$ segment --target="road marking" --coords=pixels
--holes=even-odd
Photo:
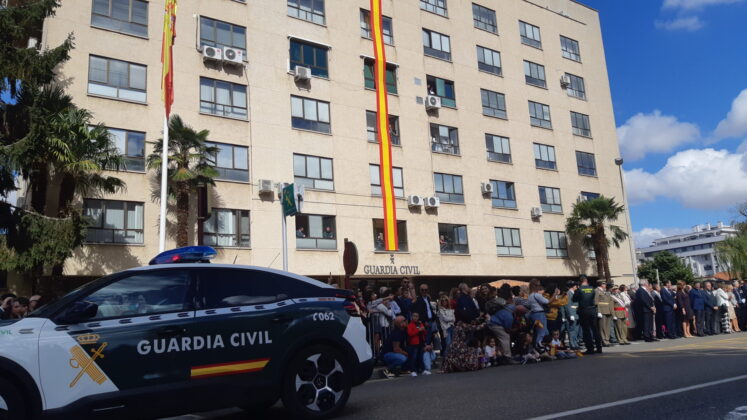
[[[548,415],[531,418],[527,420],[547,420],[570,416],[574,415],[616,406],[624,405],[665,396],[722,384],[747,379],[747,374],[738,376],[700,384],[690,386],[671,390],[653,394],[596,405],[578,409],[566,411]]]

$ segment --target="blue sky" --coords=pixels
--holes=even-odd
[[[737,217],[733,209],[738,201],[747,201],[747,0],[580,0],[600,12],[618,134],[623,157],[634,232],[639,246],[665,234],[679,233],[697,224],[729,222]]]

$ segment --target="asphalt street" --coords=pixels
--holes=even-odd
[[[378,419],[404,416],[409,419],[531,419],[678,419],[747,419],[747,332],[709,337],[673,340],[613,347],[601,355],[587,356],[577,360],[555,361],[523,366],[507,366],[456,374],[437,374],[427,377],[403,377],[386,380],[374,379],[354,389],[348,404],[338,419]],[[196,419],[234,420],[254,418],[278,420],[290,417],[279,403],[263,414],[249,413],[234,409],[177,417],[181,420]]]

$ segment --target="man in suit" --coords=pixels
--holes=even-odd
[[[609,291],[608,291],[604,280],[598,280],[598,286],[595,292],[595,302],[598,311],[597,315],[599,319],[599,329],[602,341],[602,345],[605,347],[610,347],[610,330],[612,325],[613,311],[613,302]]]
[[[636,292],[636,301],[638,302],[641,318],[640,320],[641,332],[643,339],[647,342],[658,341],[658,339],[652,337],[653,327],[653,320],[656,309],[654,300],[651,294],[651,287],[647,280],[641,280],[640,286]]]
[[[706,299],[701,282],[696,282],[689,294],[691,306],[695,316],[695,324],[697,336],[701,337],[705,336],[706,330],[707,332],[705,315],[706,309]]]
[[[667,338],[672,339],[677,338],[675,327],[675,321],[674,312],[677,308],[675,300],[675,296],[672,290],[672,285],[671,281],[666,281],[664,287],[661,289],[660,294],[662,303],[661,305],[663,312],[662,322],[666,327]]]
[[[578,307],[577,312],[580,318],[580,324],[583,331],[583,335],[586,348],[585,354],[589,354],[602,353],[602,341],[599,329],[598,311],[595,301],[595,290],[588,284],[588,280],[584,274],[580,278],[580,286],[573,296],[573,302],[578,302]]]
[[[419,285],[419,295],[412,305],[411,312],[415,312],[419,314],[419,320],[425,324],[427,334],[426,341],[431,343],[432,336],[438,329],[437,315],[431,305],[431,301],[429,293],[429,287],[425,282]]]
[[[745,305],[745,296],[739,286],[739,282],[735,280],[732,285],[733,285],[733,292],[737,305],[735,308],[735,312],[737,316],[738,321],[738,325],[742,330],[745,323],[745,309],[747,305]]]
[[[704,283],[705,290],[703,291],[705,299],[705,322],[706,324],[705,329],[706,335],[714,335],[720,333],[720,315],[716,297],[714,293],[712,282],[708,281]]]

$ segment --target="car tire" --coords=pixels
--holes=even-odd
[[[339,412],[345,405],[350,395],[353,379],[352,368],[348,359],[339,351],[331,347],[323,345],[316,345],[302,350],[291,359],[283,378],[282,400],[285,406],[296,418],[313,419],[322,419],[330,417]]]
[[[26,420],[29,416],[27,410],[26,402],[22,393],[14,384],[7,380],[0,378],[0,419],[5,420]]]

